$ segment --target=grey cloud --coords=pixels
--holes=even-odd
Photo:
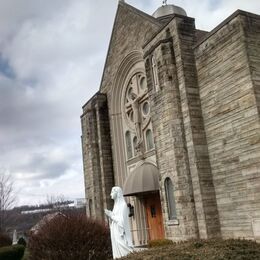
[[[32,175],[30,175],[30,180],[37,179],[54,179],[59,177],[66,173],[66,170],[70,169],[70,163],[71,162],[62,160],[54,161],[50,160],[50,158],[45,154],[34,154],[30,159],[30,161],[25,163],[21,163],[17,165],[12,169],[11,167],[11,171],[17,172],[25,174],[28,173],[32,173]]]
[[[7,168],[12,175],[16,178],[17,184],[21,190],[27,189],[27,200],[40,191],[34,188],[41,186],[42,193],[49,193],[53,182],[59,180],[56,184],[61,190],[62,183],[66,183],[68,178],[75,180],[82,180],[82,163],[80,137],[81,133],[80,122],[81,107],[90,96],[97,90],[105,57],[105,52],[112,27],[111,15],[115,12],[116,2],[112,4],[107,1],[88,1],[82,0],[68,1],[62,0],[46,1],[24,0],[0,1],[0,126],[0,166]],[[78,186],[67,190],[75,190],[83,196],[83,182],[76,181]],[[59,193],[63,192],[53,189]],[[25,184],[22,180],[27,180]]]
[[[44,196],[52,191],[58,193],[69,192],[75,196],[84,196],[81,150],[80,138],[81,132],[80,122],[81,106],[98,90],[117,4],[117,1],[91,0],[47,0],[43,1],[27,0],[0,0],[0,155],[0,166],[8,169],[17,180],[17,184],[22,190],[26,190],[27,194],[23,201],[34,201],[33,193],[39,194],[39,186],[45,183],[41,189]],[[226,1],[204,0],[199,1],[177,0],[173,3],[185,8],[189,16],[195,17],[197,27],[203,29],[211,29],[239,7],[253,9],[259,14],[260,10],[259,1],[238,1],[232,0]],[[126,2],[152,15],[161,2],[144,0],[145,1],[130,0]],[[73,185],[64,191],[63,186]]]

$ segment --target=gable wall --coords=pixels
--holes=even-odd
[[[131,52],[135,50],[142,51],[142,46],[147,39],[149,38],[160,28],[161,24],[154,19],[150,18],[145,18],[141,16],[138,12],[132,10],[132,8],[126,4],[119,3],[118,10],[111,38],[110,46],[105,66],[102,80],[100,90],[103,93],[110,93],[113,86],[114,79],[121,63],[126,56]]]
[[[130,67],[136,65],[140,70],[144,70],[144,65],[142,57],[142,46],[145,39],[149,37],[158,30],[160,24],[151,17],[147,17],[126,4],[119,3],[118,11],[116,17],[107,58],[100,90],[103,93],[107,94],[110,122],[113,158],[115,182],[116,185],[122,186],[126,177],[127,171],[123,130],[122,122],[121,99],[121,94],[125,83],[123,77],[127,78],[127,72],[132,68]],[[116,96],[118,98],[112,103],[112,101]],[[116,102],[117,108],[113,110]],[[118,83],[118,78],[122,80]]]

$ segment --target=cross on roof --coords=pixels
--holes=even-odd
[[[163,0],[163,5],[167,5],[167,0]]]

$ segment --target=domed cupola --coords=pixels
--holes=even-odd
[[[164,0],[163,3],[163,5],[156,10],[153,14],[152,16],[156,18],[164,17],[165,16],[177,14],[180,15],[187,16],[186,12],[183,8],[173,5],[168,5],[166,0]]]

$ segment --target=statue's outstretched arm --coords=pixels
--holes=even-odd
[[[108,218],[112,219],[112,211],[105,209],[104,211],[107,217],[110,217]]]

